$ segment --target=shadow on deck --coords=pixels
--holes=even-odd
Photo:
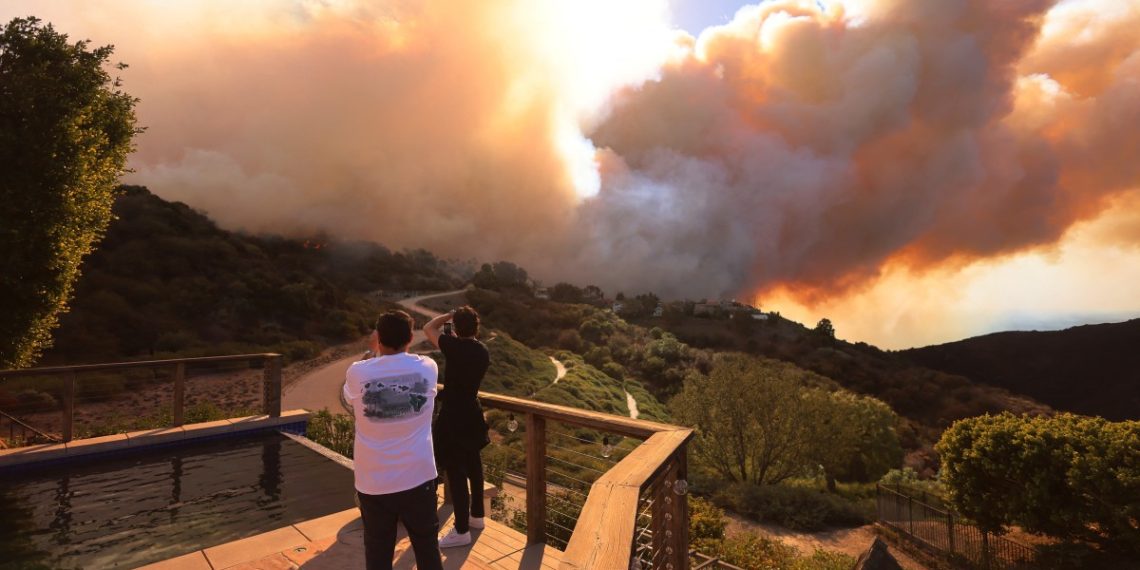
[[[302,568],[309,570],[335,570],[364,567],[363,529],[358,510],[351,509],[346,511],[200,551],[145,567],[146,570],[280,570]],[[485,529],[473,529],[473,542],[470,546],[442,549],[444,568],[449,570],[466,569],[529,570],[554,569],[560,565],[562,552],[542,544],[527,545],[523,534],[488,518]],[[396,547],[394,569],[407,570],[416,568],[415,558],[405,533],[401,529]],[[453,519],[450,505],[444,504],[438,510],[442,531],[452,527]]]

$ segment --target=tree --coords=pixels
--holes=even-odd
[[[681,391],[671,402],[675,418],[684,424],[697,427],[693,455],[730,481],[764,484],[778,483],[802,471],[808,463],[811,446],[812,407],[803,396],[802,378],[809,373],[792,365],[735,354],[719,354],[708,376],[696,375],[686,380]]]
[[[501,287],[528,287],[528,275],[525,269],[511,262],[505,261],[500,261],[493,264],[494,274],[498,281]]]
[[[0,257],[4,264],[0,279],[0,367],[29,366],[51,342],[51,333],[67,306],[81,261],[101,238],[109,223],[118,179],[123,174],[137,129],[133,110],[137,100],[117,88],[120,83],[105,70],[114,47],[108,46],[90,49],[86,41],[70,43],[67,37],[35,18],[15,18],[6,25],[0,37],[0,173]]]
[[[484,263],[476,274],[472,277],[472,283],[478,288],[492,290],[496,290],[500,287],[493,268],[490,264]]]
[[[579,303],[583,302],[584,293],[582,289],[572,284],[564,282],[560,282],[553,286],[550,291],[550,300],[567,303]]]
[[[836,335],[834,327],[831,321],[826,318],[824,318],[819,321],[814,329],[814,332],[823,338],[829,340],[834,340]]]
[[[835,492],[837,480],[867,482],[877,480],[902,461],[902,449],[894,428],[898,419],[888,405],[876,399],[841,390],[832,392],[814,388],[805,393],[805,398],[813,410],[812,415],[816,420],[811,425],[813,429],[811,459],[823,468],[828,490]]]
[[[956,422],[945,432],[936,447],[942,458],[942,479],[948,488],[951,502],[963,515],[975,520],[985,530],[999,533],[1014,524],[1028,531],[1071,540],[1101,542],[1107,549],[1140,556],[1140,421],[1115,422],[1070,414],[1047,417],[1016,416],[1007,412],[1000,415],[969,418]]]

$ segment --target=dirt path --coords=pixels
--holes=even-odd
[[[565,365],[553,357],[549,357],[551,361],[555,367],[556,371],[556,375],[553,384],[556,384],[566,375],[567,371]]]
[[[639,411],[637,405],[637,403],[633,396],[627,391],[624,391],[627,402],[627,406],[629,410],[629,414],[631,419],[637,419],[639,415]]]
[[[876,536],[871,525],[853,528],[839,529],[813,533],[806,533],[793,531],[774,525],[753,522],[732,513],[725,513],[728,520],[727,532],[756,532],[766,537],[778,540],[799,550],[801,555],[810,555],[816,548],[842,552],[856,558],[868,549]],[[894,547],[889,550],[904,570],[928,570],[928,568]]]

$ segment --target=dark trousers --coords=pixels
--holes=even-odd
[[[456,449],[453,456],[447,465],[447,476],[451,494],[455,518],[455,528],[457,532],[464,533],[469,531],[469,516],[484,517],[484,495],[483,490],[484,484],[483,469],[479,450]]]
[[[370,495],[358,492],[364,529],[365,558],[367,570],[391,570],[393,566],[394,552],[397,534],[397,521],[402,522],[408,533],[415,556],[417,568],[421,570],[442,570],[442,561],[438,541],[439,524],[436,509],[436,483],[434,479],[411,489],[390,494]]]

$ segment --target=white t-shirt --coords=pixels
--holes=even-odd
[[[431,433],[431,424],[437,389],[438,366],[431,358],[405,353],[400,353],[355,362],[348,368],[343,392],[345,400],[352,406],[355,419],[355,441],[354,445],[355,487],[361,493],[375,495],[405,491],[437,477]]]

